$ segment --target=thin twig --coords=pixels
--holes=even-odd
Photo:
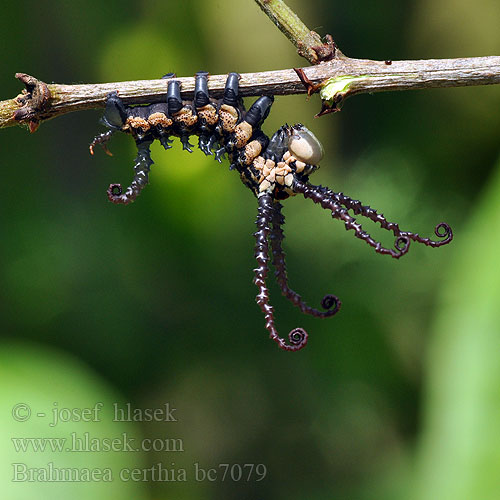
[[[287,6],[283,0],[254,0],[263,11],[271,20],[297,48],[299,55],[306,58],[311,64],[316,64],[326,57],[319,55],[318,50],[322,45],[321,37],[316,32],[309,30],[296,14]]]
[[[496,84],[500,83],[500,56],[472,58],[406,61],[393,61],[389,66],[386,62],[345,58],[337,59],[314,66],[303,68],[304,72],[313,83],[318,84],[333,80],[343,83],[337,92],[343,98],[360,93],[370,93],[386,91]],[[160,102],[165,99],[168,80],[158,79],[99,84],[72,85],[52,84],[47,85],[51,95],[50,102],[37,114],[36,119],[41,121],[70,112],[103,107],[109,92],[117,91],[127,104]],[[241,95],[246,96],[303,94],[307,90],[293,69],[274,71],[242,74],[240,82]],[[14,113],[23,107],[15,98],[0,103],[0,128],[22,124],[14,118]],[[210,75],[209,80],[209,90],[214,97],[221,97],[227,75]],[[194,77],[178,78],[182,85],[182,98],[193,99]]]

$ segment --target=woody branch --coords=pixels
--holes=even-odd
[[[496,84],[500,83],[500,56],[451,59],[380,61],[348,58],[341,53],[333,42],[332,38],[327,36],[327,43],[322,43],[318,34],[309,30],[282,0],[254,0],[298,48],[298,52],[315,65],[302,68],[303,73],[311,83],[319,89],[326,81],[349,81],[349,86],[341,92],[343,98],[358,94],[402,90]],[[23,82],[26,88],[23,93],[11,99],[0,101],[0,128],[18,125],[29,125],[32,132],[42,121],[71,112],[104,107],[109,92],[117,91],[126,104],[151,104],[166,99],[167,81],[161,79],[78,85],[49,84],[25,74],[19,73],[15,75]],[[242,96],[279,95],[303,94],[308,90],[293,68],[274,71],[241,74],[240,91]],[[217,98],[222,96],[227,74],[209,76],[209,90],[212,96]],[[193,99],[194,77],[180,78],[182,99]]]

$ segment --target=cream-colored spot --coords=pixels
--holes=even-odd
[[[287,172],[287,170],[290,171],[290,168],[283,162],[279,162],[276,167],[275,170],[276,183],[283,185],[284,183],[284,178]]]
[[[285,162],[276,163],[269,159],[265,160],[260,156],[254,160],[253,165],[256,170],[261,174],[257,181],[259,184],[259,191],[272,191],[276,185],[286,186],[291,187],[293,180],[292,168]]]
[[[254,159],[261,153],[262,149],[262,145],[259,141],[255,140],[249,143],[245,146],[244,157],[244,164],[248,165],[251,164]]]
[[[256,169],[260,171],[262,171],[263,168],[265,164],[265,161],[263,157],[262,156],[258,156],[254,161],[253,164]]]
[[[128,129],[132,128],[135,129],[140,128],[145,132],[149,130],[150,128],[150,124],[145,119],[137,117],[129,117],[126,121],[125,125],[122,129]]]
[[[209,104],[201,108],[197,109],[198,116],[202,119],[204,119],[207,124],[212,126],[216,124],[219,118],[219,117],[216,110],[213,105]]]
[[[219,116],[221,121],[223,130],[227,132],[233,132],[236,126],[237,120],[238,122],[239,116],[238,111],[234,107],[227,105],[223,104],[220,108],[219,112]]]
[[[242,148],[248,141],[252,137],[253,130],[252,126],[247,122],[243,121],[235,127],[234,134],[235,132],[236,139],[235,143],[237,148]]]
[[[259,191],[261,192],[270,191],[271,189],[271,184],[269,181],[265,180],[264,180],[260,183],[259,187]]]
[[[300,173],[303,172],[305,167],[306,167],[306,163],[302,162],[303,161],[296,160],[295,164],[296,170],[296,172]]]
[[[191,127],[195,125],[198,119],[197,115],[193,114],[192,109],[188,108],[183,108],[178,112],[173,115],[174,121],[179,123],[179,122],[184,124],[188,127]]]
[[[159,112],[158,112],[151,114],[148,118],[148,122],[153,126],[161,126],[165,128],[166,128],[170,127],[173,123],[174,122],[163,113]]]

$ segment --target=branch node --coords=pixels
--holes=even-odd
[[[51,93],[46,83],[24,73],[16,73],[15,77],[27,87],[14,99],[21,107],[14,112],[14,119],[19,122],[27,122],[31,134],[38,128],[40,121],[40,113],[46,110],[49,105],[51,97]]]
[[[325,42],[320,45],[312,46],[311,49],[316,53],[317,59],[316,64],[323,62],[330,61],[336,58],[337,54],[337,47],[331,35],[327,34],[325,37]],[[316,32],[313,31],[310,33],[319,36]]]

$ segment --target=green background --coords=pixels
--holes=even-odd
[[[110,182],[129,183],[135,146],[128,136],[115,136],[109,146],[115,156],[88,155],[88,144],[102,129],[99,110],[71,114],[43,124],[34,135],[18,127],[0,130],[2,177],[0,267],[0,314],[1,488],[5,499],[247,499],[500,499],[500,268],[497,261],[500,236],[499,88],[495,86],[362,95],[346,101],[342,112],[313,120],[320,106],[318,97],[278,97],[263,130],[270,134],[284,123],[302,122],[314,131],[325,147],[325,158],[311,180],[364,201],[407,229],[430,237],[437,222],[448,221],[456,236],[451,245],[435,250],[415,244],[400,262],[376,254],[318,206],[298,197],[285,201],[287,258],[291,285],[313,306],[326,293],[336,293],[344,303],[338,316],[323,321],[302,315],[281,297],[274,283],[270,288],[281,335],[300,325],[310,333],[308,348],[298,353],[281,352],[267,337],[252,281],[256,200],[235,174],[197,151],[191,155],[181,151],[178,140],[169,153],[154,145],[151,183],[133,206],[110,205],[104,193]],[[2,3],[1,99],[13,98],[22,88],[12,75],[23,71],[47,82],[84,83],[156,78],[171,71],[186,77],[203,68],[213,74],[271,70],[307,65],[251,0],[111,1]],[[332,2],[328,0],[289,1],[311,30],[331,34],[347,56],[385,60],[478,56],[498,54],[500,6],[497,0],[448,0]],[[12,462],[40,468],[50,462],[59,467],[150,467],[158,463],[187,469],[187,482],[12,483]],[[15,453],[11,437],[66,437],[72,432],[112,438],[125,432],[138,437],[183,439],[184,453]],[[263,463],[269,472],[263,481],[194,481],[192,470],[195,462],[206,468],[228,464]],[[178,422],[113,423],[110,406],[120,400],[141,408],[160,408],[167,402],[177,409]],[[35,412],[50,412],[56,402],[60,408],[93,407],[98,400],[106,406],[100,422],[66,422],[52,428]],[[27,422],[15,422],[10,411],[17,402],[29,404],[34,414]],[[389,246],[393,241],[368,222],[365,226]]]

